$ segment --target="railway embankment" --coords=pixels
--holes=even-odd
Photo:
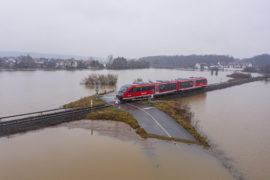
[[[270,78],[270,75],[265,75],[263,76],[255,77],[251,78],[241,79],[236,79],[232,81],[224,82],[220,83],[210,84],[202,89],[199,89],[190,91],[186,91],[182,92],[179,94],[172,94],[168,96],[164,96],[160,98],[166,100],[183,96],[187,96],[195,94],[202,93],[210,91],[218,90],[227,88],[244,84],[253,82],[258,81],[266,80]]]
[[[215,90],[222,89],[234,86],[241,85],[247,83],[258,81],[265,80],[269,78],[270,78],[270,75],[266,75],[264,76],[255,77],[251,78],[243,79],[232,81],[222,83],[212,84],[211,84],[203,89],[202,92],[210,91]]]
[[[63,106],[63,108],[42,111],[24,114],[11,116],[7,117],[0,117],[0,136],[5,136],[28,131],[56,125],[61,123],[73,121],[82,119],[91,112],[111,106],[112,105],[106,104],[103,100],[93,97],[85,97],[73,102],[67,104]],[[92,99],[93,105],[91,108],[90,104],[90,99]]]
[[[91,112],[102,108],[108,107],[111,105],[101,105],[103,106],[92,107],[94,108],[87,107],[89,108],[72,109],[59,112],[41,115],[29,116],[27,117],[14,120],[6,121],[1,121],[0,124],[0,137],[2,136],[6,136],[18,133],[22,133],[31,130],[41,129],[42,128],[56,125],[62,123],[77,120],[83,119],[87,114]]]

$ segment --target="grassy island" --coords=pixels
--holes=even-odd
[[[128,113],[122,109],[117,110],[116,111],[114,107],[109,107],[101,110],[92,112],[85,116],[87,117],[84,118],[91,120],[107,120],[120,121],[125,123],[129,125],[134,129],[135,129],[137,134],[139,134],[142,138],[146,138],[148,137],[146,132],[145,132],[143,128],[140,127],[136,119],[135,119]]]
[[[251,78],[251,74],[242,73],[238,72],[235,72],[226,76],[229,77],[234,78],[228,81],[232,81],[244,79],[250,79]]]
[[[89,97],[85,97],[80,99],[76,101],[74,101],[64,105],[63,107],[66,108],[79,108],[90,107],[91,99],[93,103],[93,106],[97,106],[107,104],[102,100],[100,98],[96,99],[96,97],[92,96],[87,96]]]
[[[107,120],[120,121],[125,123],[129,125],[134,129],[135,129],[137,134],[139,134],[142,138],[146,138],[147,134],[144,130],[144,129],[140,127],[138,123],[130,114],[125,111],[121,109],[117,110],[116,111],[114,107],[110,107],[102,109],[95,111],[94,111],[86,115],[85,119],[94,120]],[[97,106],[107,104],[102,99],[98,98],[98,100],[93,96],[89,96],[80,99],[76,101],[66,104],[62,107],[67,108],[77,108],[90,107],[90,102],[92,98],[93,103],[93,106]]]

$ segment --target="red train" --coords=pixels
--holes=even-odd
[[[152,93],[154,96],[158,96],[171,93],[180,93],[183,91],[200,88],[207,86],[207,79],[202,77],[190,77],[192,78],[182,79],[178,79],[171,81],[165,81],[159,80],[155,82],[147,83],[142,82],[138,83],[130,84],[122,86],[118,92],[116,96],[121,101],[132,100],[136,100],[145,98],[150,97]]]

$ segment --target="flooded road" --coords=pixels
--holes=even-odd
[[[206,134],[212,144],[215,145],[215,149],[220,153],[220,158],[226,161],[226,157],[230,159],[225,162],[231,164],[235,167],[242,173],[244,178],[252,180],[264,180],[269,179],[270,175],[269,166],[270,168],[270,130],[269,132],[270,122],[269,114],[270,106],[270,82],[260,81],[211,92],[205,94],[201,94],[190,97],[183,98],[182,102],[189,105],[194,114],[193,123],[197,123],[201,131]]]
[[[51,128],[16,135],[9,138],[0,138],[0,179],[10,180],[11,179],[71,179],[132,179],[154,180],[171,179],[207,179],[211,180],[222,179],[227,180],[232,178],[228,171],[223,167],[219,161],[199,146],[180,144],[177,146],[172,143],[152,139],[144,140],[137,136],[129,126],[120,122],[102,121],[78,121]],[[123,134],[126,134],[126,138]]]

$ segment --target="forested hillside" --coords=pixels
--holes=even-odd
[[[188,56],[179,55],[175,56],[155,56],[143,57],[139,59],[144,61],[149,62],[151,67],[163,67],[170,68],[175,67],[188,68],[195,67],[193,66],[197,63],[201,63],[216,64],[220,61],[220,62],[224,61],[228,63],[228,62],[232,62],[236,60],[234,58],[230,56],[220,55],[190,55]]]

